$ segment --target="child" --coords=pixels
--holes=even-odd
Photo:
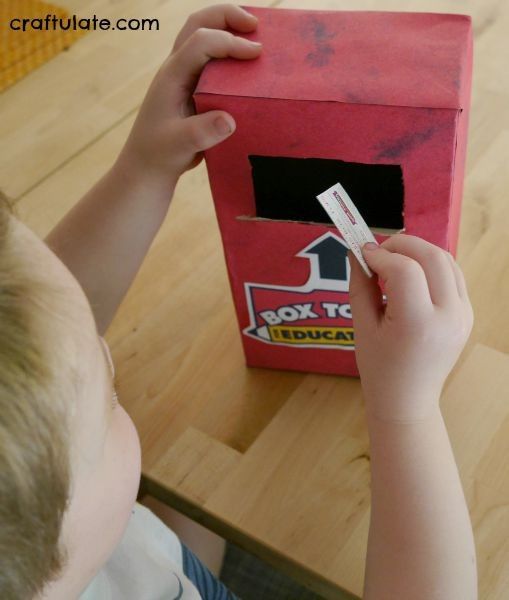
[[[9,600],[44,598],[50,600],[91,599],[234,598],[148,509],[135,504],[140,476],[140,448],[134,425],[117,400],[112,384],[111,359],[102,338],[166,214],[179,175],[199,163],[202,151],[224,140],[236,129],[232,116],[219,110],[195,116],[191,95],[202,68],[210,58],[256,59],[262,47],[223,30],[248,33],[256,28],[256,19],[237,6],[221,5],[204,9],[190,17],[177,37],[173,50],[154,78],[127,141],[114,165],[48,236],[46,245],[9,213],[4,202],[0,210],[0,551],[2,558],[0,597]],[[468,337],[472,324],[472,312],[461,272],[449,254],[414,236],[396,235],[376,249],[363,249],[369,265],[385,283],[388,304],[383,304],[377,282],[364,276],[355,259],[351,259],[351,301],[356,334],[356,351],[366,403],[367,420],[371,442],[372,506],[364,597],[368,600],[470,600],[476,597],[475,551],[467,508],[439,406],[440,392]]]

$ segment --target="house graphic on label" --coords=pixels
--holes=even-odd
[[[309,261],[309,275],[305,284],[298,286],[286,286],[246,282],[244,285],[250,322],[249,326],[243,329],[243,334],[267,344],[306,348],[326,348],[350,351],[354,349],[354,338],[348,293],[350,272],[350,267],[347,258],[347,245],[340,237],[331,232],[326,232],[295,255]]]

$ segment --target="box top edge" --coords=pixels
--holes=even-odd
[[[451,13],[424,13],[385,11],[326,11],[285,8],[245,7],[259,17],[258,30],[243,36],[263,43],[262,54],[251,62],[232,59],[213,60],[205,67],[197,87],[197,93],[212,93],[249,97],[267,97],[283,99],[337,101],[351,103],[460,109],[468,105],[472,74],[470,54],[473,41],[471,16]]]

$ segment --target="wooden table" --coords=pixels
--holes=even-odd
[[[369,450],[359,383],[356,379],[245,368],[221,247],[204,166],[182,178],[166,221],[107,335],[116,362],[120,397],[138,427],[142,443],[144,485],[152,494],[282,569],[327,598],[338,598],[340,589],[361,594],[369,518]],[[467,171],[459,253],[476,314],[476,325],[466,350],[445,387],[442,406],[460,469],[476,535],[481,599],[500,600],[508,597],[509,579],[509,218],[507,153],[509,149],[509,81],[506,64],[509,5],[492,0],[482,3],[451,0],[354,0],[272,2],[272,6],[462,12],[473,14],[475,30],[475,70]],[[120,4],[97,0],[84,9],[78,0],[59,1],[82,16],[160,18],[160,32],[99,32],[90,34],[6,92],[0,99],[1,185],[17,202],[20,217],[43,237],[111,163],[125,138],[150,79],[188,13],[211,2],[166,0],[126,0]]]

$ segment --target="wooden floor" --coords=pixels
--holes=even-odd
[[[294,373],[252,373],[242,368],[241,349],[204,165],[181,180],[168,217],[107,336],[116,362],[120,395],[139,428],[144,452],[144,469],[153,476],[179,460],[192,445],[219,449],[222,469],[246,456],[255,466],[271,457],[247,453],[262,434],[279,436],[277,425],[268,431],[276,416],[300,422],[307,408],[302,399],[320,387],[334,393],[333,379]],[[476,536],[480,577],[480,599],[501,600],[509,598],[509,170],[509,80],[508,57],[509,3],[505,0],[292,0],[271,2],[257,1],[250,5],[285,7],[453,12],[472,14],[474,25],[474,75],[466,178],[458,258],[466,276],[476,316],[474,333],[446,388],[444,411],[463,479]],[[17,202],[19,216],[42,237],[112,163],[127,135],[148,84],[189,12],[212,3],[205,0],[93,0],[85,4],[78,0],[59,0],[70,12],[89,17],[158,17],[162,26],[159,32],[93,32],[0,96],[0,187]],[[343,546],[335,564],[313,570],[342,587],[358,594],[362,580],[362,549],[367,529],[366,505],[355,522],[360,533]],[[251,548],[284,567],[283,542],[296,548],[290,562],[303,562],[305,539],[293,538],[282,525],[280,538]],[[210,388],[216,392],[203,395],[199,404],[185,405],[182,399],[194,396],[193,380],[200,369],[209,368]],[[238,530],[213,517],[227,500],[216,494],[202,522],[226,535]],[[364,449],[365,432],[349,412],[338,426],[361,432],[342,441]],[[238,514],[238,523],[251,519],[262,532],[263,506]],[[209,465],[216,476],[192,491],[205,502],[221,473]],[[165,442],[180,439],[164,465],[155,462]],[[214,351],[221,359],[211,370],[204,341],[215,337]],[[236,410],[217,414],[229,400]],[[189,294],[201,297],[201,303],[188,303]],[[245,484],[241,476],[232,483],[239,489]],[[311,586],[339,598],[315,582]],[[355,400],[358,389],[348,382]],[[337,409],[322,405],[324,414]],[[367,481],[368,469],[358,475]],[[161,326],[170,319],[172,330]],[[311,543],[321,543],[309,532]],[[193,514],[188,502],[181,505]]]

